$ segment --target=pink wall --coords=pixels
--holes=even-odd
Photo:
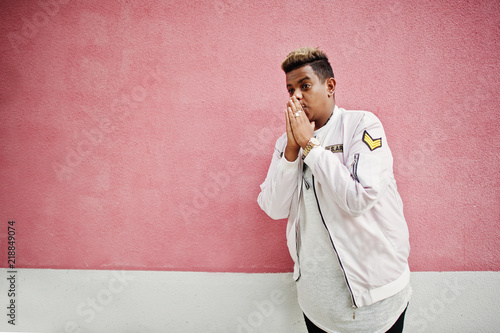
[[[267,170],[275,140],[283,131],[282,111],[287,97],[280,63],[289,51],[302,45],[319,46],[329,54],[337,80],[337,104],[341,107],[374,111],[384,123],[395,159],[395,170],[411,234],[411,266],[413,270],[499,270],[499,229],[499,92],[500,10],[498,1],[448,2],[424,0],[410,2],[378,1],[317,1],[303,9],[303,2],[275,1],[259,4],[249,1],[67,1],[44,0],[40,1],[3,1],[0,12],[0,115],[1,161],[0,228],[6,231],[8,219],[16,219],[18,267],[43,268],[177,270],[251,272],[279,272],[292,270],[284,237],[285,222],[273,222],[257,207],[256,198]],[[6,258],[6,232],[1,231],[1,257]]]

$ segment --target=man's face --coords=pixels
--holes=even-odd
[[[332,97],[335,86],[334,78],[325,80],[325,82],[321,82],[310,65],[305,65],[286,74],[287,89],[291,97],[295,96],[301,104],[309,120],[321,123],[322,121],[326,121],[330,115],[333,109],[334,101],[329,96],[329,93]]]

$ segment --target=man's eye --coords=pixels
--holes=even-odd
[[[303,89],[307,89],[310,88],[311,84],[309,83],[307,83],[302,86]]]

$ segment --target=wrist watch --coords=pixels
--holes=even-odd
[[[305,158],[313,148],[321,146],[319,140],[313,137],[308,141],[308,143],[303,152],[303,158]]]

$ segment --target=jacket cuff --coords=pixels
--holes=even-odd
[[[293,171],[297,170],[299,164],[300,158],[300,153],[299,155],[295,161],[291,162],[286,159],[284,155],[282,157],[280,161],[280,165],[283,171],[287,172],[288,171]]]
[[[318,159],[324,149],[323,147],[314,147],[307,155],[304,160],[304,164],[305,163],[312,169],[317,162]]]

